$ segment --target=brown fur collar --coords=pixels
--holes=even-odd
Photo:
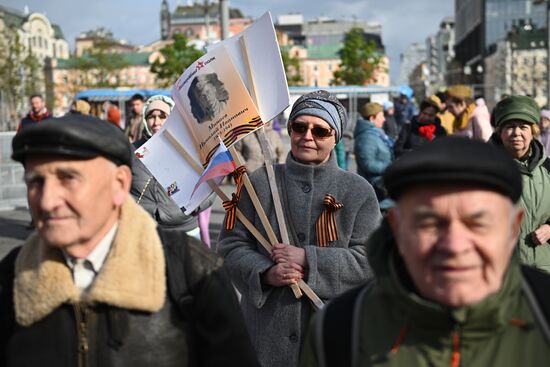
[[[156,230],[156,222],[129,197],[122,207],[120,220],[115,238],[107,258],[90,291],[81,295],[74,284],[71,271],[66,264],[62,253],[57,249],[44,245],[36,233],[28,239],[18,255],[15,266],[14,297],[16,320],[20,325],[28,326],[42,319],[64,303],[104,303],[122,308],[150,312],[155,312],[161,309],[165,300],[166,287],[164,251]]]

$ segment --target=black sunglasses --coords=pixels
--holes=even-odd
[[[327,138],[332,135],[333,129],[329,128],[326,128],[314,125],[311,129],[311,132],[314,137],[322,139]],[[298,122],[293,122],[290,126],[292,131],[298,134],[305,134],[309,128],[309,125],[304,123]]]

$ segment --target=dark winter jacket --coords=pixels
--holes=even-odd
[[[184,210],[179,208],[177,204],[168,196],[165,190],[146,167],[138,158],[134,156],[132,164],[132,183],[130,193],[136,201],[139,204],[152,216],[159,225],[166,228],[179,229],[188,232],[198,227],[198,218],[194,215],[185,215]],[[198,213],[211,205],[211,201],[206,200],[196,212]]]
[[[363,299],[356,307],[356,315],[352,322],[352,329],[356,331],[351,338],[356,351],[356,362],[351,366],[406,366],[417,367],[440,366],[500,366],[546,366],[550,357],[550,344],[543,334],[539,316],[534,313],[526,292],[528,289],[517,261],[512,260],[504,276],[503,283],[500,290],[490,295],[475,305],[452,309],[423,298],[417,294],[398,251],[386,220],[370,239],[368,245],[368,255],[377,279],[376,285],[366,291]],[[302,356],[301,367],[324,366],[319,363],[315,340],[319,328],[310,328]],[[546,284],[549,278],[542,274]],[[325,329],[324,333],[330,333],[331,329]],[[346,367],[351,365],[338,364]]]
[[[394,115],[385,115],[385,121],[383,127],[384,132],[391,138],[395,141],[397,138],[399,134],[401,127],[398,125]]]
[[[175,237],[164,231],[157,232],[155,223],[130,197],[123,206],[116,235],[105,262],[88,291],[81,293],[74,285],[72,274],[59,250],[43,244],[35,233],[17,253],[11,253],[0,264],[0,366],[133,366],[210,366],[233,365],[258,366],[233,289],[222,267],[222,260],[199,243],[182,234]]]
[[[44,112],[37,115],[36,115],[31,111],[22,119],[21,120],[19,125],[16,131],[20,131],[22,129],[35,123],[38,123],[44,120],[48,119],[52,117],[50,113],[48,111],[44,111]]]
[[[441,125],[440,119],[436,117],[434,122],[430,124],[424,124],[419,122],[418,116],[415,116],[410,124],[404,125],[395,144],[394,148],[395,156],[398,157],[417,148],[427,142],[439,137],[446,136],[447,134],[445,129]]]

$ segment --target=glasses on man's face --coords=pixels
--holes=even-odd
[[[290,127],[292,131],[296,133],[301,135],[306,133],[309,128],[312,134],[315,138],[322,139],[328,138],[328,137],[332,136],[334,130],[332,129],[314,125],[310,128],[308,124],[300,122],[293,122]]]
[[[157,118],[158,118],[162,120],[168,119],[166,118],[168,117],[165,113],[161,112],[157,112],[159,113],[152,113],[147,115],[146,119],[149,120],[153,121],[154,120]]]

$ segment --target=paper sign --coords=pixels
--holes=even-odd
[[[168,131],[185,149],[196,163],[200,165],[200,160],[199,155],[194,146],[192,135],[187,125],[181,117],[181,115],[174,110],[169,116],[161,129],[143,145],[136,150],[135,154],[145,165],[164,189],[170,198],[174,200],[179,207],[184,207],[188,202],[191,195],[200,176],[186,159],[182,155],[174,145],[167,137],[165,132]],[[194,194],[197,202],[197,206],[209,196],[212,192],[208,185],[202,185]],[[190,208],[186,208],[185,214],[189,215],[196,207]]]
[[[286,77],[270,12],[267,12],[242,32],[237,35],[222,42],[212,45],[208,50],[214,50],[223,45],[227,50],[248,90],[252,90],[250,84],[245,59],[244,61],[240,39],[246,37],[249,60],[255,82],[257,98],[257,107],[262,121],[267,122],[271,120],[290,105],[290,99]]]
[[[172,96],[176,103],[177,110],[187,124],[194,139],[194,143],[201,160],[201,164],[205,167],[216,150],[220,137],[228,148],[240,139],[263,125],[258,112],[225,47],[221,46],[209,52],[193,63],[181,76],[172,89]]]

